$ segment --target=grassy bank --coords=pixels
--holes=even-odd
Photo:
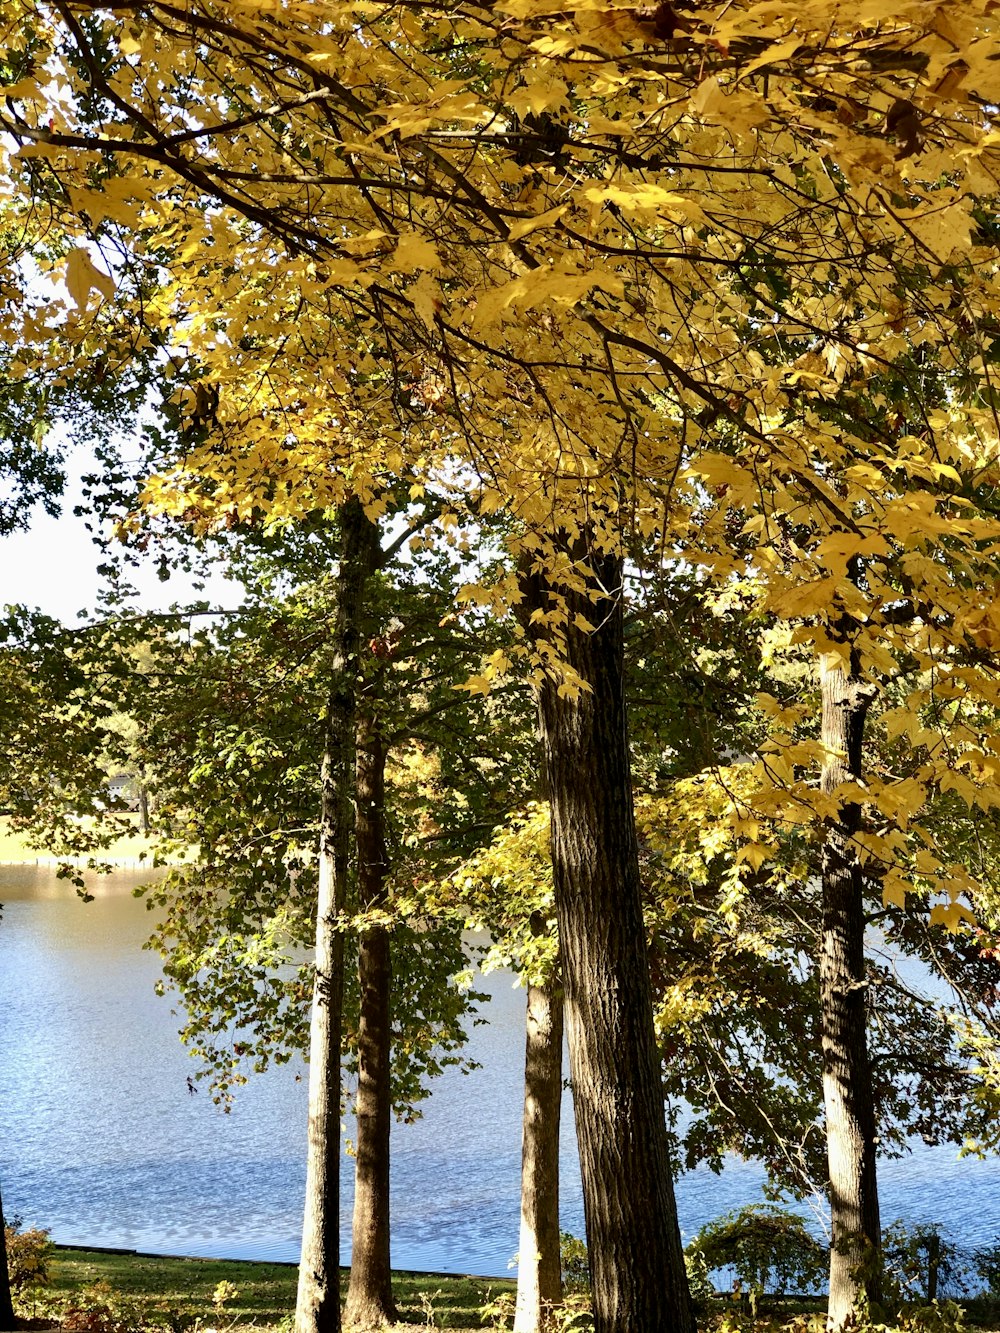
[[[22,1307],[26,1327],[43,1327],[68,1317],[70,1327],[89,1333],[138,1333],[157,1328],[167,1333],[229,1333],[248,1328],[290,1331],[295,1299],[296,1267],[289,1265],[237,1261],[155,1257],[57,1248],[49,1266],[50,1284]],[[401,1318],[396,1330],[495,1330],[510,1327],[510,1321],[485,1314],[483,1307],[500,1299],[512,1300],[514,1285],[512,1280],[396,1273],[393,1282]],[[698,1324],[717,1333],[811,1333],[824,1327],[823,1307],[821,1302],[782,1300],[752,1320],[748,1311],[723,1301]],[[922,1319],[910,1310],[897,1324],[906,1333],[951,1333],[958,1326],[948,1315],[925,1311]],[[968,1301],[964,1321],[971,1328],[1000,1332],[1000,1308],[995,1301]]]
[[[50,1285],[40,1291],[34,1312],[38,1317],[72,1304],[88,1289],[100,1283],[126,1299],[122,1302],[104,1295],[107,1304],[128,1305],[137,1325],[146,1321],[177,1333],[194,1326],[196,1320],[205,1328],[289,1326],[295,1302],[296,1268],[290,1265],[221,1260],[152,1257],[57,1248],[50,1264]],[[483,1329],[482,1306],[504,1291],[512,1292],[515,1284],[508,1280],[397,1273],[393,1282],[402,1321],[398,1328]],[[223,1282],[236,1290],[219,1306],[212,1299]]]

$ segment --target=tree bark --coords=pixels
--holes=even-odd
[[[0,1329],[13,1330],[15,1325],[10,1286],[6,1242],[2,1204],[0,1199]]]
[[[351,1272],[344,1319],[351,1328],[378,1328],[398,1320],[392,1292],[390,1249],[390,1133],[391,1129],[390,1030],[391,962],[389,931],[384,925],[365,926],[360,935],[358,965],[360,1006],[358,1037],[358,1083],[355,1104],[357,1128]],[[373,718],[361,715],[357,732],[356,827],[359,911],[384,908],[387,900],[384,819],[386,749]]]
[[[835,1331],[855,1322],[865,1301],[877,1301],[879,1293],[880,1228],[876,1168],[876,1121],[866,1026],[866,991],[864,873],[855,840],[863,819],[859,803],[847,801],[825,821],[822,852],[822,924],[820,988],[824,1099],[826,1116],[832,1239],[828,1315],[828,1326]],[[826,751],[821,778],[822,792],[832,795],[842,783],[861,779],[865,719],[873,696],[853,654],[846,669],[841,658],[827,655],[821,663],[822,741]]]
[[[559,1138],[562,1080],[563,1002],[560,983],[551,981],[543,985],[528,985],[526,1008],[525,1092],[522,1143],[521,1204],[516,1305],[513,1333],[543,1333],[550,1324],[552,1312],[562,1299],[559,1211]]]
[[[634,821],[624,689],[622,561],[614,556],[588,553],[579,542],[572,551],[577,573],[607,594],[597,603],[567,585],[547,586],[544,575],[534,574],[524,580],[529,609],[566,606],[565,657],[587,688],[573,696],[550,668],[539,685],[539,721],[551,801],[553,870],[575,1116],[580,1158],[596,1333],[687,1333],[693,1326],[668,1153],[659,1057],[656,1044]],[[599,622],[591,633],[579,627],[576,616]],[[541,621],[533,629],[537,637],[550,633]]]
[[[295,1320],[296,1333],[338,1333],[341,1327],[339,1293],[339,1186],[342,1012],[344,976],[344,946],[340,918],[347,903],[353,810],[356,701],[360,631],[367,577],[376,564],[377,531],[354,498],[341,506],[338,515],[341,548],[331,681],[326,720],[321,785],[315,975],[311,1016],[306,1194]]]

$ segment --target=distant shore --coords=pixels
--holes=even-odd
[[[87,868],[88,856],[60,856],[31,844],[24,836],[10,829],[10,822],[8,816],[0,816],[0,867],[31,866],[54,868],[67,863],[78,868]],[[94,859],[112,866],[116,869],[152,869],[152,843],[150,838],[139,830],[137,818],[135,833],[118,838],[107,849],[94,853]]]

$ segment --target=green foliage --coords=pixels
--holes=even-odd
[[[546,1333],[592,1333],[593,1327],[589,1291],[575,1291],[567,1294],[560,1304],[546,1311]],[[481,1317],[490,1329],[505,1330],[512,1327],[516,1309],[516,1293],[512,1291],[501,1291],[497,1293],[489,1292],[489,1298],[480,1308]]]
[[[946,1285],[954,1292],[968,1292],[972,1273],[972,1263],[954,1243],[944,1238],[939,1224],[924,1224],[910,1227],[898,1220],[883,1231],[883,1260],[887,1277],[903,1300],[933,1302],[939,1287]]]
[[[82,1289],[63,1311],[62,1326],[73,1333],[144,1333],[150,1322],[141,1304],[117,1291],[105,1282],[98,1282]]]
[[[10,1288],[15,1297],[22,1297],[27,1289],[45,1286],[49,1281],[49,1264],[54,1248],[50,1240],[48,1231],[36,1228],[22,1230],[20,1218],[14,1217],[4,1228]]]
[[[952,1301],[934,1301],[925,1305],[917,1304],[904,1308],[890,1326],[894,1333],[935,1333],[960,1333],[964,1326],[964,1312],[958,1304]]]
[[[560,1259],[564,1292],[589,1292],[590,1280],[586,1242],[569,1232],[560,1232]]]
[[[973,1262],[977,1273],[986,1287],[990,1295],[994,1297],[1000,1297],[1000,1237],[992,1243],[976,1248],[973,1252]]]
[[[696,1308],[704,1308],[716,1293],[710,1277],[711,1271],[705,1253],[700,1249],[688,1245],[684,1254],[685,1267],[691,1299]]]
[[[770,1205],[752,1205],[727,1214],[703,1227],[686,1249],[692,1260],[698,1255],[709,1273],[732,1267],[745,1291],[758,1294],[809,1290],[822,1280],[826,1270],[827,1250],[807,1230],[800,1216]]]

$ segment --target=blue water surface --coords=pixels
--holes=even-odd
[[[187,1080],[195,1068],[179,1042],[170,1000],[154,995],[159,959],[142,949],[151,917],[130,891],[144,876],[124,871],[94,884],[95,902],[84,904],[46,868],[0,868],[0,1182],[5,1211],[49,1229],[58,1242],[132,1248],[153,1253],[296,1261],[304,1184],[306,1092],[302,1066],[287,1065],[251,1080],[227,1116],[203,1092],[189,1093]],[[471,1053],[483,1067],[467,1075],[449,1071],[439,1081],[420,1121],[393,1128],[393,1263],[398,1269],[505,1275],[517,1247],[524,994],[505,973],[481,979],[493,998],[485,1011],[489,1023],[473,1028]],[[881,1177],[883,1217],[941,1223],[965,1244],[985,1243],[1000,1236],[1000,1162],[957,1159],[955,1149],[920,1147],[903,1161],[884,1164]],[[676,1192],[682,1228],[688,1237],[721,1212],[761,1199],[762,1172],[754,1165],[733,1160],[720,1177],[701,1169],[680,1178]],[[583,1216],[570,1103],[566,1098],[562,1141],[562,1228],[583,1235]],[[342,1233],[349,1240],[351,1162],[345,1158]]]

